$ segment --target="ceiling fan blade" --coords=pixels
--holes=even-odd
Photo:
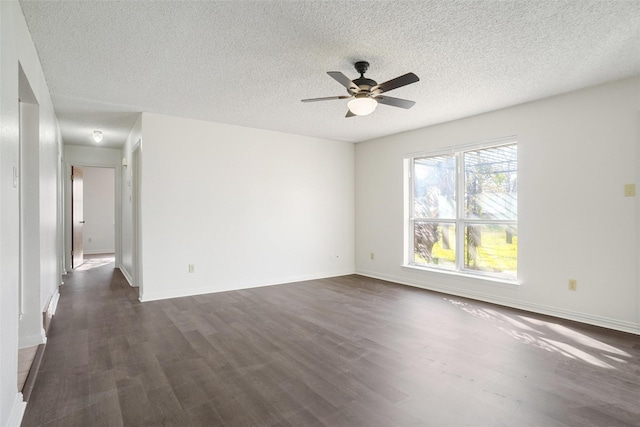
[[[306,99],[300,100],[303,102],[313,102],[331,100],[346,99],[351,98],[351,96],[345,95],[343,96],[336,96],[326,97],[316,98]]]
[[[413,101],[397,98],[385,96],[378,96],[373,98],[379,103],[392,106],[401,108],[408,109],[415,105],[415,101]]]
[[[392,90],[419,81],[418,76],[413,73],[408,73],[398,77],[382,83],[375,86],[371,88],[371,92],[374,96],[378,94]]]
[[[345,118],[353,117],[357,116],[355,114],[350,111],[352,110],[348,110],[345,116]]]
[[[350,79],[341,72],[337,71],[330,71],[326,73],[346,88],[349,89],[356,91],[359,91],[359,87],[353,83]]]

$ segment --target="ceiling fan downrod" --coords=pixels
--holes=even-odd
[[[359,61],[354,64],[354,66],[356,70],[361,76],[361,78],[364,78],[364,73],[366,73],[369,67],[369,63],[366,61]]]

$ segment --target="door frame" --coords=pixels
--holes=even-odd
[[[133,276],[134,286],[139,288],[139,299],[142,300],[144,291],[143,284],[142,253],[142,232],[141,209],[142,175],[142,148],[141,139],[138,139],[131,152],[131,161],[132,165],[131,174],[131,200],[132,236],[132,256]]]
[[[115,169],[114,177],[115,203],[115,266],[121,268],[121,219],[122,215],[121,184],[121,178],[122,172],[120,164],[114,164],[107,162],[103,163],[99,162],[88,162],[84,161],[80,162],[69,162],[63,160],[63,168],[64,206],[63,224],[64,246],[63,256],[65,268],[67,272],[71,271],[72,230],[71,225],[72,218],[71,214],[72,192],[72,182],[71,177],[72,171],[72,167],[95,167]]]
[[[70,258],[72,268],[76,268],[84,263],[84,254],[83,245],[84,237],[83,232],[85,220],[84,219],[84,167],[72,166],[71,203],[70,227],[71,233],[71,253]],[[76,203],[79,195],[81,198],[80,203]],[[78,182],[81,182],[81,186],[78,186]],[[76,264],[76,260],[80,261]],[[83,224],[78,226],[78,223]]]

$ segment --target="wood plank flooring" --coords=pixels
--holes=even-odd
[[[23,426],[505,426],[640,426],[640,337],[357,276],[345,277],[145,303],[137,301],[137,294],[111,264],[73,273],[66,279],[39,374],[23,420]]]
[[[22,391],[23,388],[30,370],[38,348],[38,345],[19,349],[18,354],[18,390]]]

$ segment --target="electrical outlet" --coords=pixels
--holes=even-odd
[[[370,259],[373,260],[375,259],[375,254],[376,253],[372,252],[370,254]]]
[[[189,273],[194,273],[195,269],[195,268],[194,264],[190,264],[189,263],[188,268]]]
[[[624,189],[626,198],[627,197],[631,197],[635,196],[635,184],[625,184]]]
[[[573,291],[577,291],[577,281],[574,279],[570,279],[569,282],[569,290]]]

